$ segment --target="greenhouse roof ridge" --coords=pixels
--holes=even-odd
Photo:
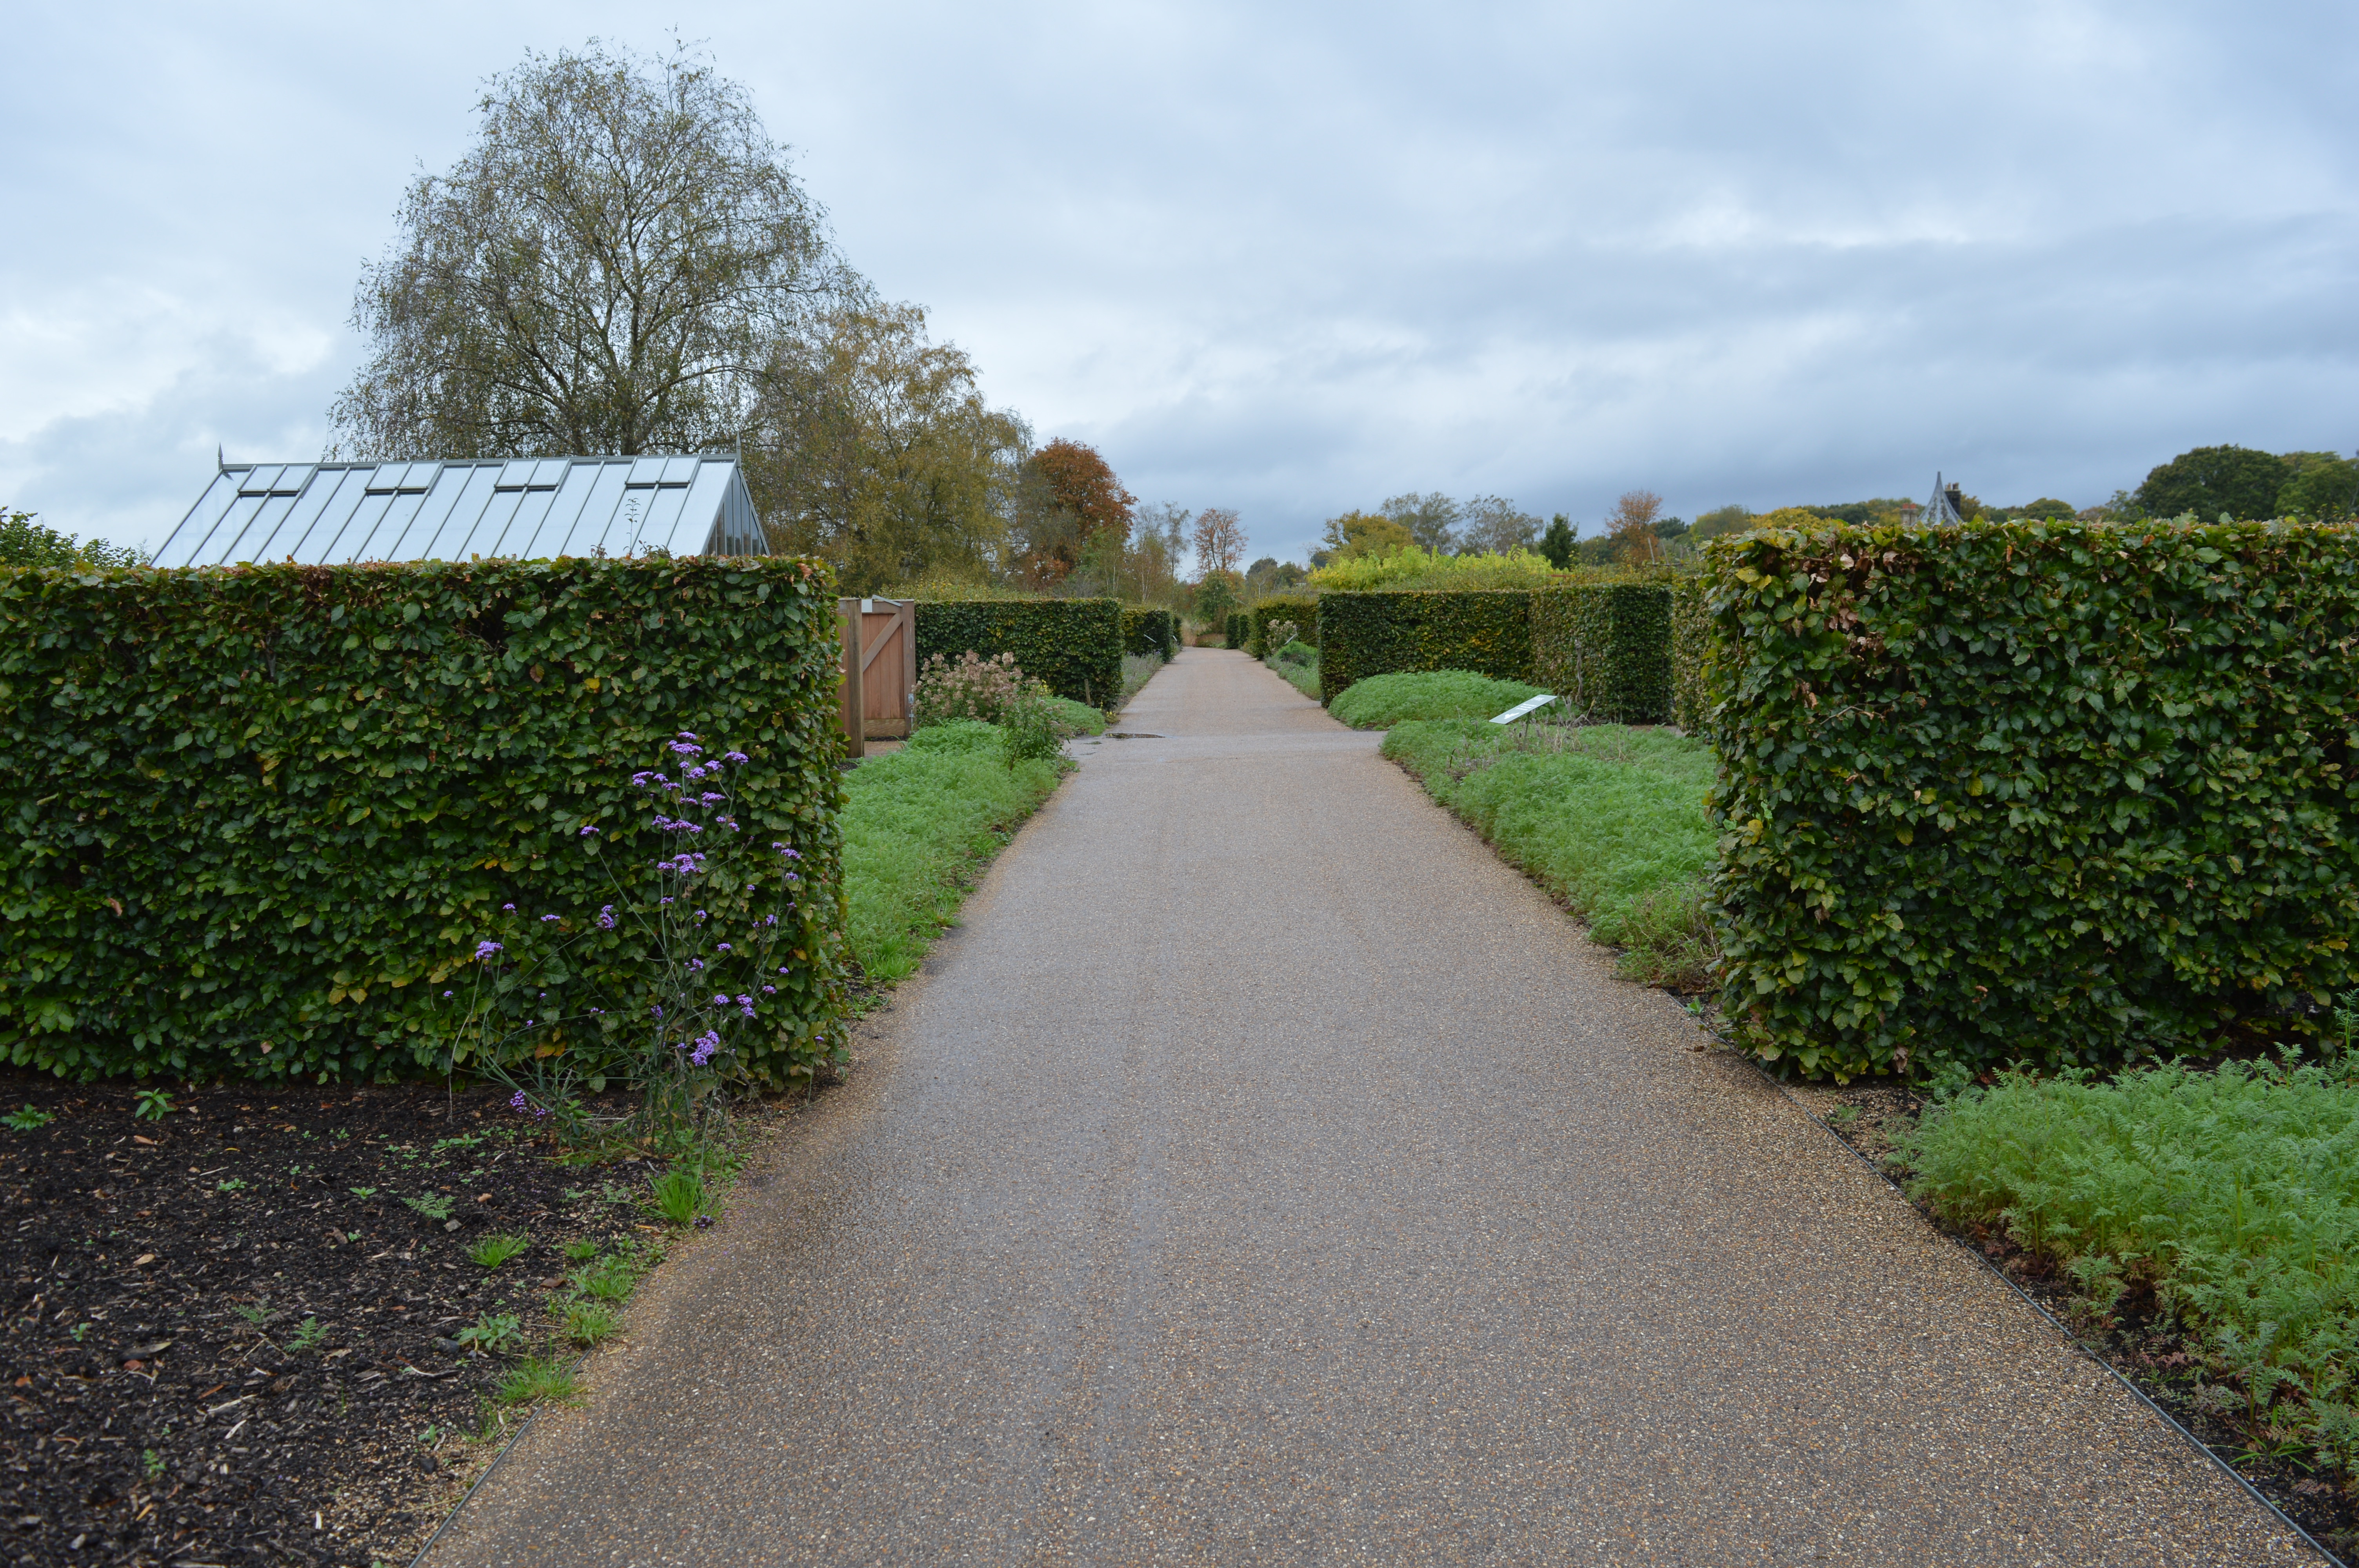
[[[659,550],[677,555],[766,555],[766,543],[734,453],[668,456],[538,458],[400,461],[218,464],[213,481],[158,551],[151,565],[182,567],[288,560],[308,565],[593,555],[625,556]]]

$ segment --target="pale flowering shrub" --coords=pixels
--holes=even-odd
[[[939,654],[930,657],[920,671],[913,696],[914,723],[919,726],[962,718],[999,724],[1022,699],[1027,682],[1012,654],[1004,653],[987,659],[970,650],[954,662]]]

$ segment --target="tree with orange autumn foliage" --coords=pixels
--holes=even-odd
[[[1062,583],[1085,558],[1111,552],[1118,557],[1127,542],[1136,498],[1125,489],[1102,454],[1088,445],[1060,438],[1049,441],[1034,452],[1026,463],[1030,517],[1022,530],[1029,545],[1025,574],[1044,587]]]

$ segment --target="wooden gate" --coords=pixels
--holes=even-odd
[[[909,732],[916,676],[915,635],[915,601],[869,598],[839,600],[839,623],[843,647],[842,719],[850,754],[862,755],[866,739],[905,738]]]

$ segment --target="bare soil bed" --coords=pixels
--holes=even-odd
[[[406,1563],[522,1413],[490,1399],[508,1362],[460,1346],[451,1336],[487,1314],[515,1314],[527,1344],[555,1349],[548,1303],[589,1253],[643,1267],[661,1242],[641,1201],[658,1164],[569,1165],[495,1094],[413,1087],[233,1087],[180,1093],[162,1120],[136,1119],[132,1087],[0,1076],[0,1111],[29,1104],[55,1119],[27,1131],[0,1127],[0,1259],[5,1276],[0,1374],[8,1392],[0,1441],[0,1563],[355,1565]],[[469,1260],[468,1249],[495,1232],[528,1235],[529,1248],[495,1269]]]
[[[2169,1413],[2346,1565],[2359,1564],[2359,1514],[2346,1492],[2314,1472],[2299,1444],[2287,1444],[2262,1453],[2223,1415],[2224,1406],[2242,1402],[2218,1379],[2207,1375],[2207,1357],[2200,1340],[2182,1333],[2147,1292],[2125,1298],[2108,1317],[2093,1317],[2069,1281],[2000,1232],[1952,1227],[1919,1206],[1932,1225],[1988,1258],[2005,1275],[2071,1331],[2083,1348],[2099,1357]],[[1857,1151],[1905,1185],[1908,1171],[1895,1162],[1892,1138],[1912,1127],[1926,1102],[1907,1086],[1866,1081],[1843,1088],[1789,1085],[1807,1106]]]

